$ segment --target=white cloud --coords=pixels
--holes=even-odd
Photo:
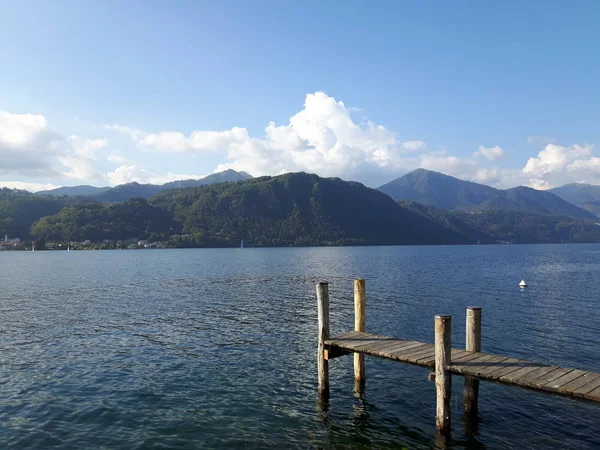
[[[483,156],[489,160],[494,161],[500,159],[504,155],[504,151],[501,147],[497,146],[487,148],[482,145],[480,145],[477,152],[474,153],[474,156]]]
[[[127,160],[122,154],[119,150],[112,150],[107,157],[107,161],[110,162],[121,164],[123,164],[127,162]]]
[[[114,131],[128,135],[131,139],[136,141],[146,136],[147,133],[137,129],[130,127],[114,124],[112,125],[103,125],[104,128],[108,130]]]
[[[35,192],[54,189],[61,186],[53,184],[47,183],[48,184],[26,182],[18,181],[0,181],[0,187],[5,187],[10,189],[14,189],[25,190],[31,192]]]
[[[48,159],[57,152],[59,142],[61,138],[50,129],[47,121],[43,115],[23,114],[12,114],[6,111],[0,111],[0,174],[14,174],[44,176],[56,174],[52,169]]]
[[[58,159],[62,165],[71,169],[65,173],[66,177],[77,180],[96,180],[102,178],[102,175],[95,169],[96,151],[107,145],[107,139],[84,139],[78,136],[72,135],[66,139],[71,146],[71,148],[63,154],[58,157]]]
[[[205,177],[205,175],[198,175],[174,173],[157,174],[134,165],[122,165],[113,171],[107,174],[107,179],[110,185],[114,186],[134,182],[140,183],[163,184],[173,181],[193,179],[200,179]]]
[[[570,182],[587,180],[593,183],[600,183],[600,158],[592,156],[594,148],[592,145],[579,145],[563,146],[555,144],[548,144],[538,154],[536,158],[530,158],[521,172],[528,178],[528,184],[539,189],[546,189]]]
[[[106,138],[91,139],[75,135],[64,137],[54,132],[43,115],[0,113],[0,176],[45,177],[52,182],[74,180],[85,182],[101,181],[113,185],[135,181],[143,183],[162,183],[178,179],[197,178],[202,176],[177,173],[193,166],[202,158],[217,166],[215,171],[230,169],[246,171],[256,176],[279,174],[292,171],[314,172],[322,176],[336,176],[377,186],[418,167],[434,170],[465,179],[504,187],[521,184],[545,188],[572,181],[600,182],[600,157],[593,156],[593,147],[588,145],[561,146],[539,137],[529,136],[526,140],[533,144],[544,142],[544,148],[521,169],[494,166],[506,153],[501,146],[486,147],[481,144],[475,152],[465,156],[452,155],[443,149],[430,148],[423,140],[404,137],[382,125],[352,117],[355,110],[321,91],[306,95],[303,107],[284,124],[267,123],[261,136],[251,136],[246,128],[237,126],[221,131],[199,130],[184,133],[177,130],[151,132],[116,124],[102,126],[104,132],[125,135],[123,151],[109,148]],[[171,160],[181,169],[168,171]],[[106,173],[112,162],[117,168]],[[208,168],[201,165],[203,174]],[[168,158],[157,153],[169,154]]]

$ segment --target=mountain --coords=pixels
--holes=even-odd
[[[593,214],[598,218],[600,218],[600,186],[580,183],[571,183],[548,190],[563,199]]]
[[[127,184],[119,185],[101,193],[88,197],[90,199],[97,202],[110,202],[108,203],[123,202],[133,198],[142,198],[147,199],[165,190],[162,185],[146,184],[141,184],[136,182],[128,183]]]
[[[47,196],[89,196],[96,195],[111,189],[110,187],[97,187],[89,185],[81,185],[77,186],[61,187],[55,189],[37,192],[38,195]]]
[[[423,169],[418,169],[377,188],[382,192],[397,200],[408,200],[445,209],[466,209],[473,208],[495,195],[499,190],[488,186],[463,180],[440,173]]]
[[[600,226],[586,220],[578,220],[573,218],[530,213],[519,211],[495,210],[489,210],[477,212],[450,211],[409,201],[399,201],[400,205],[434,220],[443,226],[456,232],[470,236],[481,243],[515,243],[519,244],[540,243],[569,243],[600,242]]]
[[[96,187],[87,185],[68,187],[63,187],[51,190],[38,192],[37,195],[46,196],[80,196],[87,197],[91,200],[98,202],[120,202],[128,200],[131,198],[149,198],[165,190],[171,189],[182,188],[197,187],[217,183],[240,181],[252,178],[252,176],[245,172],[238,172],[230,169],[207,176],[201,179],[196,179],[182,180],[170,182],[161,185],[151,184],[142,184],[135,182],[119,185],[115,187]]]
[[[201,179],[195,179],[176,181],[171,182],[161,185],[166,189],[195,187],[218,183],[240,181],[252,178],[251,174],[241,171],[239,172],[229,169],[224,171],[209,175]]]
[[[7,234],[11,237],[17,237],[24,240],[30,236],[29,231],[31,224],[40,218],[44,216],[56,214],[63,208],[76,200],[63,197],[58,198],[39,196],[26,191],[16,190],[0,188],[0,236]]]
[[[593,214],[578,207],[564,200],[550,192],[537,190],[522,186],[517,187],[498,192],[495,196],[485,201],[477,207],[477,210],[496,210],[500,209],[524,212],[529,213],[569,217],[581,219],[597,220]]]
[[[75,241],[80,242],[86,240],[94,242],[101,242],[106,240],[145,239],[159,240],[166,239],[176,230],[177,225],[173,221],[170,214],[163,209],[149,204],[147,200],[137,198],[126,202],[111,204],[102,204],[96,203],[67,206],[54,215],[44,217],[34,223],[30,232],[39,239],[54,241]]]
[[[572,183],[550,189],[548,191],[571,203],[577,205],[600,201],[600,186],[580,183]]]
[[[548,191],[540,191],[521,186],[505,190],[496,189],[488,186],[462,180],[436,172],[418,169],[378,188],[381,191],[389,195],[396,200],[408,200],[448,210],[483,211],[500,209],[530,213],[563,216],[580,219],[597,220],[593,214],[564,200]]]
[[[443,227],[430,218],[420,216],[400,206],[389,197],[359,183],[343,181],[337,178],[322,178],[312,174],[300,173],[292,173],[274,177],[261,177],[236,183],[216,184],[198,188],[166,191],[151,199],[151,203],[172,212],[175,221],[181,224],[183,233],[190,236],[188,245],[238,245],[242,238],[250,246],[327,245],[343,245],[354,244],[363,245],[467,243],[472,242],[470,238]]]

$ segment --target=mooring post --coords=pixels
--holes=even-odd
[[[465,350],[473,352],[481,352],[481,307],[468,307],[466,311],[466,339]],[[471,377],[465,376],[464,380],[463,399],[463,405],[466,416],[477,417],[478,408],[479,380]]]
[[[329,313],[329,303],[328,282],[321,282],[316,285],[316,289],[318,308],[318,392],[321,397],[325,399],[329,398],[329,379],[328,362],[325,358],[325,352],[324,343],[330,336]]]
[[[436,426],[437,430],[444,434],[449,434],[451,425],[451,413],[450,409],[451,393],[451,374],[448,369],[451,359],[451,316],[445,315],[435,315],[435,374],[436,396]]]
[[[366,332],[366,284],[364,279],[356,279],[354,282],[354,296],[355,318],[355,331]],[[359,387],[363,386],[365,381],[365,368],[364,355],[360,353],[354,353],[354,377]]]

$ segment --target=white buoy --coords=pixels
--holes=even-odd
[[[523,288],[527,287],[528,286],[526,282],[524,281],[526,280],[521,280],[521,282],[519,284],[520,287]]]

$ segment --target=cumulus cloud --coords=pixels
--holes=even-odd
[[[93,168],[96,160],[95,152],[107,144],[106,139],[86,139],[73,135],[65,138],[52,130],[47,120],[43,115],[23,114],[13,114],[0,110],[0,175],[11,174],[25,176],[64,178],[79,180],[91,180],[101,178],[100,174]],[[58,161],[61,166],[55,165]]]
[[[121,164],[122,164],[128,161],[127,160],[119,150],[112,150],[107,156],[107,161],[110,162]]]
[[[306,95],[303,109],[291,117],[288,124],[280,125],[269,121],[262,138],[251,138],[246,128],[236,127],[220,131],[193,131],[188,135],[175,131],[149,133],[119,125],[111,125],[109,129],[129,135],[141,150],[176,153],[191,152],[224,152],[227,160],[217,167],[216,171],[230,169],[246,171],[255,175],[271,175],[300,170],[315,172],[325,176],[339,176],[361,178],[365,174],[385,171],[390,173],[407,168],[406,154],[416,154],[427,149],[426,143],[420,140],[400,141],[394,132],[368,121],[360,124],[355,123],[351,117],[352,109],[346,107],[344,103],[322,92]],[[409,166],[418,162],[418,157],[412,157],[416,159]]]
[[[205,175],[173,173],[169,172],[165,174],[157,174],[134,165],[122,165],[113,171],[108,173],[106,177],[110,185],[114,186],[134,182],[141,183],[160,184],[164,184],[172,181],[194,179],[200,179],[205,177]]]
[[[594,183],[600,183],[600,158],[593,156],[594,147],[590,145],[579,145],[563,146],[555,144],[548,144],[538,153],[537,157],[528,160],[522,172],[528,179],[529,185],[543,190],[573,181],[588,181]]]
[[[25,190],[31,192],[35,192],[54,189],[61,186],[49,183],[46,184],[29,182],[15,181],[0,181],[0,187],[3,187],[11,189]]]
[[[17,174],[42,176],[56,174],[52,169],[48,160],[49,156],[56,153],[60,137],[50,129],[47,121],[43,115],[25,114],[12,114],[6,111],[0,111],[0,174]]]
[[[107,130],[114,131],[128,135],[132,140],[138,140],[142,138],[148,134],[144,132],[135,128],[125,126],[116,124],[102,126]]]
[[[475,152],[474,156],[483,156],[489,160],[494,161],[500,159],[504,155],[504,151],[501,147],[497,146],[487,148],[482,145],[480,145],[477,152]]]
[[[336,176],[377,186],[419,167],[438,171],[461,178],[502,187],[524,184],[540,188],[546,188],[572,181],[600,182],[600,157],[593,156],[593,147],[588,145],[561,146],[544,138],[529,136],[526,142],[544,146],[537,156],[528,160],[526,164],[510,168],[495,165],[506,153],[500,145],[486,147],[481,145],[476,149],[462,149],[468,152],[466,156],[459,156],[430,147],[416,136],[403,136],[382,125],[366,120],[355,121],[352,114],[355,110],[321,91],[306,95],[302,108],[284,123],[267,122],[263,132],[252,137],[246,128],[238,126],[223,130],[195,130],[186,133],[176,130],[150,132],[119,124],[103,125],[103,131],[110,136],[122,135],[119,147],[126,152],[110,149],[106,138],[90,139],[74,135],[66,137],[54,133],[43,115],[0,113],[0,177],[9,174],[30,175],[59,178],[91,182],[97,180],[113,185],[136,181],[142,183],[162,183],[178,179],[202,177],[168,171],[168,161],[176,160],[180,168],[202,159],[216,165],[215,172],[230,169],[249,172],[256,176],[279,174],[292,171],[314,172],[322,176]],[[207,166],[200,169],[205,174]]]
[[[65,175],[66,177],[77,180],[96,180],[103,177],[94,167],[96,159],[95,152],[107,145],[107,139],[84,139],[73,134],[66,139],[70,145],[70,149],[58,157],[58,159],[62,165],[70,169]]]

